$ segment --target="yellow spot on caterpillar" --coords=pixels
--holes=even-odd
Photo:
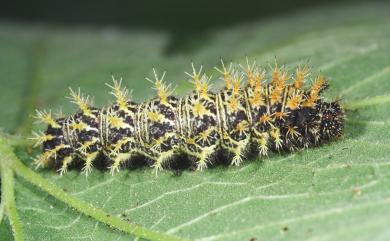
[[[260,106],[264,105],[264,100],[263,102],[261,91],[255,91],[253,95],[249,100],[249,101],[252,106]]]
[[[228,102],[227,104],[229,112],[233,112],[237,110],[238,108],[238,101],[236,97],[234,96],[232,96]]]
[[[210,135],[213,130],[214,129],[210,128],[208,129],[207,129],[202,132],[200,132],[198,137],[196,138],[198,139],[204,143],[207,142],[209,143],[209,140],[208,139]]]
[[[194,115],[197,116],[202,117],[204,115],[209,113],[209,112],[201,102],[197,101],[193,106],[192,110]]]
[[[86,130],[88,126],[84,123],[81,121],[78,123],[77,124],[74,120],[72,123],[70,123],[69,127],[74,130],[80,130],[78,131]]]
[[[285,112],[279,111],[281,112],[274,112],[273,114],[275,117],[275,119],[284,120],[284,118],[288,116],[289,115]]]
[[[161,152],[161,145],[170,138],[174,137],[176,135],[173,133],[165,133],[165,134],[157,139],[155,139],[151,145],[153,150],[157,152]]]
[[[195,143],[195,142],[194,138],[187,138],[186,141],[187,145],[188,144],[194,145]]]
[[[265,73],[264,71],[256,70],[255,76],[255,80],[253,88],[253,94],[249,101],[252,106],[259,106],[264,105],[264,104],[262,97],[263,91],[262,85],[262,81],[264,77]]]
[[[272,72],[272,81],[271,79],[272,86],[276,87],[278,84],[279,83],[280,71],[277,64],[276,59],[275,61],[275,66]]]
[[[79,145],[81,145],[78,149],[78,151],[84,155],[87,155],[87,149],[91,146],[95,144],[98,140],[98,138],[92,138],[92,140],[84,142]]]
[[[280,70],[276,62],[275,61],[275,66],[272,73],[272,78],[271,83],[275,90],[276,89],[283,89],[285,86],[286,81],[290,78],[289,74],[285,71]]]
[[[119,140],[115,143],[110,146],[109,149],[109,156],[112,157],[113,157],[119,154],[120,149],[121,151],[122,146],[134,140],[133,138],[127,137]]]
[[[196,156],[200,159],[197,162],[197,170],[202,171],[207,168],[208,157],[215,151],[215,146],[207,146],[209,147],[204,147],[201,152]]]
[[[260,118],[259,121],[262,123],[269,123],[271,119],[271,116],[267,114],[263,114]]]
[[[240,122],[236,125],[235,130],[237,133],[238,131],[241,136],[245,131],[247,131],[249,127],[249,123],[246,121],[242,121]]]
[[[291,97],[292,98],[287,101],[286,107],[292,110],[294,110],[298,108],[299,107],[302,100],[302,95],[298,94],[299,95],[295,95]]]
[[[304,101],[302,105],[305,107],[311,107],[311,108],[315,106],[317,98],[317,96],[312,96],[314,97],[309,97],[308,99]]]
[[[163,117],[162,118],[161,114],[154,112],[149,111],[147,114],[149,119],[154,122],[158,122],[161,121]]]
[[[34,164],[36,167],[37,168],[44,167],[48,166],[49,160],[43,153],[42,155],[38,155],[34,160]]]
[[[113,127],[118,129],[123,128],[124,128],[129,125],[127,124],[125,124],[122,119],[121,117],[113,115],[109,115],[107,118],[109,125]]]

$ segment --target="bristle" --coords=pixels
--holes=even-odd
[[[246,65],[244,68],[241,64],[240,66],[244,73],[245,73],[247,80],[247,86],[254,88],[256,83],[256,61],[253,61],[252,65],[251,63],[250,65],[249,60],[247,56],[246,58]]]
[[[33,132],[33,137],[28,138],[35,141],[37,141],[36,142],[33,147],[36,147],[44,143],[45,142],[50,141],[54,139],[54,136],[50,134],[46,134],[41,131],[38,133],[34,131]]]
[[[327,86],[327,84],[324,76],[320,74],[316,78],[310,89],[309,94],[309,96],[303,105],[307,107],[315,107],[316,102],[319,100],[321,91],[325,89]]]
[[[106,84],[112,91],[109,93],[111,94],[116,98],[116,102],[121,109],[126,109],[126,104],[128,100],[128,98],[129,92],[127,88],[121,86],[122,82],[122,78],[121,78],[118,80],[115,79],[113,75],[112,77],[113,85]]]
[[[159,78],[155,69],[154,67],[153,69],[154,76],[155,80],[154,81],[148,78],[146,78],[148,81],[154,84],[154,88],[157,92],[157,96],[158,96],[161,102],[161,103],[165,104],[169,103],[167,101],[167,98],[175,91],[171,89],[171,85],[169,84],[164,83],[164,79],[166,74],[166,71],[164,71],[161,77],[162,78]]]
[[[62,164],[59,170],[57,171],[59,172],[61,176],[65,174],[66,172],[67,174],[69,164],[72,162],[72,158],[70,157],[65,158],[62,162]]]
[[[232,76],[233,68],[232,70],[233,65],[231,62],[228,67],[229,68],[226,68],[223,60],[221,58],[221,65],[222,69],[220,69],[216,67],[213,68],[218,71],[222,76],[222,78],[225,82],[225,87],[228,91],[229,90],[232,88]]]
[[[296,89],[300,89],[302,88],[306,78],[308,77],[310,71],[310,67],[309,69],[308,65],[304,65],[302,68],[302,66],[298,66],[296,69],[296,71],[294,81],[294,86]]]
[[[241,83],[244,77],[244,74],[237,71],[233,74],[232,83],[232,95],[237,96],[241,90]]]
[[[202,71],[203,67],[202,64],[197,72],[196,69],[193,62],[192,64],[191,62],[192,70],[192,74],[185,72],[185,74],[186,74],[191,78],[191,82],[193,82],[195,87],[195,89],[197,92],[201,92],[202,86],[201,80],[202,76]]]
[[[202,67],[201,65],[198,71],[197,72],[193,62],[192,64],[192,74],[185,72],[191,79],[192,80],[189,81],[193,83],[195,88],[195,92],[200,95],[204,98],[208,98],[208,94],[210,87],[210,81],[211,77],[209,77],[205,74],[202,74],[203,65]]]
[[[274,88],[275,88],[279,85],[280,75],[280,68],[279,70],[278,65],[275,59],[275,66],[273,68],[272,72],[272,76],[271,83]]]
[[[50,161],[48,158],[46,158],[45,154],[40,154],[42,155],[38,155],[34,160],[34,164],[36,169],[43,167],[47,167]]]
[[[290,97],[290,98],[287,102],[286,107],[292,110],[295,110],[299,108],[302,100],[302,95],[300,94],[295,94]]]
[[[36,116],[34,116],[38,123],[43,123],[48,125],[52,127],[53,128],[60,128],[61,126],[56,122],[51,113],[51,111],[50,109],[48,113],[46,110],[41,111],[37,110],[36,111]]]
[[[210,84],[211,77],[207,77],[206,75],[202,75],[202,77],[200,81],[201,85],[200,86],[200,90],[199,94],[203,97],[202,98],[208,99],[208,95],[210,88],[211,85]]]
[[[265,71],[258,68],[257,70],[256,68],[255,75],[255,84],[254,86],[255,90],[261,90],[262,82],[265,76]]]
[[[71,100],[71,104],[72,103],[76,104],[85,115],[91,115],[90,107],[88,107],[92,105],[89,95],[83,95],[80,90],[80,87],[76,93],[73,89],[69,88],[70,92],[70,96],[67,98]]]

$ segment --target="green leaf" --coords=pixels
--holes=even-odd
[[[166,70],[168,79],[176,84],[178,96],[188,93],[190,86],[183,72],[190,70],[190,62],[202,63],[212,74],[211,67],[218,64],[220,56],[242,63],[246,54],[265,66],[277,56],[278,61],[293,66],[308,59],[315,69],[321,70],[330,80],[331,87],[327,94],[328,98],[342,97],[342,101],[351,110],[347,112],[347,124],[344,139],[323,146],[294,153],[273,154],[267,158],[249,160],[240,167],[217,166],[202,172],[185,171],[178,177],[168,170],[162,172],[156,177],[148,167],[123,170],[115,176],[96,170],[87,178],[76,169],[61,177],[51,170],[37,170],[39,174],[73,196],[104,210],[110,214],[154,230],[194,240],[204,241],[219,240],[357,240],[387,240],[390,236],[388,225],[390,221],[390,64],[390,6],[386,4],[366,4],[350,6],[343,5],[310,9],[263,21],[210,31],[206,36],[193,37],[194,48],[189,51],[166,55],[165,48],[172,39],[167,32],[111,29],[97,30],[84,28],[70,29],[0,23],[0,43],[1,103],[0,126],[10,132],[18,131],[25,134],[32,130],[31,116],[35,108],[63,109],[68,114],[76,109],[65,99],[69,87],[80,87],[93,96],[98,107],[107,104],[111,100],[103,83],[110,81],[111,74],[122,76],[127,86],[134,89],[133,97],[140,102],[154,95],[144,76],[151,74],[152,66]],[[134,238],[77,212],[20,177],[15,177],[15,190],[17,210],[26,240],[128,240]],[[36,152],[19,148],[16,155],[32,168],[31,159]],[[0,223],[0,236],[9,239],[13,236],[7,220]],[[213,87],[218,88],[223,84],[216,80]]]

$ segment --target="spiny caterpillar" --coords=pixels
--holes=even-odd
[[[269,75],[255,63],[237,68],[232,63],[228,66],[221,60],[222,68],[215,68],[220,74],[225,83],[224,89],[216,93],[210,91],[210,77],[202,72],[202,66],[198,71],[192,63],[192,73],[186,73],[195,87],[193,92],[181,98],[172,96],[172,88],[164,82],[165,71],[160,78],[153,68],[155,80],[146,79],[153,83],[158,95],[154,98],[138,104],[130,100],[128,89],[121,86],[121,80],[113,80],[113,85],[109,85],[116,100],[111,106],[100,108],[92,107],[88,96],[72,90],[69,99],[79,107],[79,111],[71,116],[54,119],[50,111],[37,111],[36,119],[49,125],[45,132],[35,133],[36,145],[43,144],[43,153],[34,160],[37,166],[55,166],[62,175],[76,159],[83,161],[83,170],[87,175],[91,170],[95,159],[102,153],[106,157],[111,174],[118,171],[121,165],[137,156],[142,156],[149,160],[153,168],[157,171],[162,169],[172,160],[180,161],[178,156],[182,155],[191,160],[197,170],[203,170],[221,154],[233,165],[239,166],[249,153],[256,153],[262,157],[271,151],[291,151],[321,144],[342,135],[344,124],[344,112],[338,101],[324,102],[321,94],[328,86],[324,76],[320,74],[314,78],[309,88],[304,88],[304,84],[310,76],[309,66],[298,66],[293,74],[289,74],[285,67],[272,66]]]

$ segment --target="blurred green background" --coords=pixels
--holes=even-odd
[[[115,0],[111,1],[96,1],[90,0],[78,1],[74,0],[66,1],[52,1],[48,0],[26,1],[15,0],[3,3],[0,9],[0,19],[29,23],[48,23],[54,26],[92,26],[96,28],[101,28],[113,26],[118,26],[125,29],[139,29],[168,31],[171,36],[171,42],[165,46],[165,54],[172,54],[183,51],[193,50],[195,45],[201,45],[208,31],[217,28],[226,28],[232,25],[256,21],[262,19],[286,15],[316,7],[327,7],[337,4],[356,4],[365,0],[297,0],[293,1],[287,0],[272,1],[266,0],[218,0],[212,1],[204,0],[188,1],[174,0],[158,1],[154,0],[138,1]],[[302,25],[303,30],[306,25]]]

